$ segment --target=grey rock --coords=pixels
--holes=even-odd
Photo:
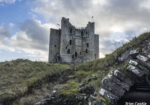
[[[139,60],[144,62],[148,61],[148,58],[142,55],[138,55],[137,58]]]
[[[142,77],[144,74],[145,73],[136,67],[132,65],[130,65],[126,68],[130,71],[131,71],[131,72],[139,77]]]
[[[116,83],[118,85],[122,88],[128,91],[130,87],[128,84],[123,81],[120,81],[117,77],[112,74],[114,74],[112,70],[111,74],[113,75],[111,78],[112,82]]]
[[[56,90],[54,90],[53,89],[52,94],[55,94],[56,92]]]
[[[137,50],[131,50],[129,54],[131,55],[129,56],[135,56],[140,52]]]
[[[105,97],[106,98],[112,103],[116,102],[115,101],[119,99],[119,97],[106,90],[102,88],[101,88],[99,92],[101,96]]]
[[[143,73],[147,75],[148,74],[150,73],[148,69],[146,68],[145,67],[145,66],[140,64],[136,61],[134,60],[130,60],[129,63],[131,65],[133,65],[137,67],[141,70],[142,70]]]
[[[150,58],[150,54],[148,54],[147,57]]]
[[[118,70],[114,70],[113,74],[114,72],[114,76],[116,76],[119,80],[123,81],[129,85],[130,86],[134,85],[133,84],[133,81],[129,78],[124,75],[123,73]]]
[[[109,74],[102,80],[102,84],[103,88],[104,88],[113,93],[117,96],[120,97],[125,93],[125,90],[115,82],[114,83],[115,79],[114,81],[113,78],[111,74]],[[119,91],[118,92],[118,90],[119,90]]]
[[[124,52],[118,59],[120,61],[124,61],[128,59],[129,55],[130,52],[128,51]]]
[[[150,73],[150,71],[143,65],[138,65],[138,67],[145,73],[143,74],[149,75]]]
[[[142,65],[143,66],[144,66],[150,69],[150,63],[149,58],[142,55],[138,55],[137,58]]]
[[[120,61],[124,61],[128,60],[130,56],[134,58],[139,54],[139,51],[137,50],[132,50],[128,51],[128,50],[124,52],[118,59]]]
[[[138,62],[134,60],[129,60],[129,64],[137,66],[135,65],[138,65]]]
[[[98,101],[94,101],[93,100],[92,105],[107,105],[104,103],[105,102],[99,99]]]

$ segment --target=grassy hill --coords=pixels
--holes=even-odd
[[[53,81],[50,79],[54,79],[60,77],[61,73],[71,69],[71,67],[70,65],[60,64],[49,64],[42,62],[34,62],[27,60],[18,59],[10,62],[4,62],[0,63],[0,102],[12,103],[11,101],[12,101],[20,97],[22,97],[28,94],[32,94],[32,90],[37,89],[42,87],[42,84],[44,84],[50,81]],[[56,78],[51,78],[52,76]]]
[[[125,44],[121,47],[117,49],[111,54],[107,55],[105,58],[99,59],[81,64],[76,65],[58,64],[51,64],[40,62],[34,62],[27,60],[22,60],[20,59],[9,62],[4,62],[0,63],[0,102],[2,102],[7,105],[32,105],[37,102],[46,97],[55,89],[58,93],[68,95],[74,94],[75,95],[81,95],[81,92],[79,92],[79,89],[83,89],[92,85],[94,88],[97,94],[101,86],[101,82],[100,82],[105,75],[112,70],[113,70],[119,67],[123,70],[124,66],[126,66],[122,63],[118,62],[118,57],[123,53],[128,50],[134,49],[138,49],[141,53],[143,50],[143,44],[146,40],[150,39],[150,33],[145,33],[136,38],[135,38],[131,41]],[[104,99],[102,100],[107,101],[102,97],[98,95],[98,97]]]

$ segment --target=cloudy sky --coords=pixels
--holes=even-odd
[[[142,33],[149,31],[150,27],[150,0],[0,0],[0,61],[4,61],[9,60],[20,58],[35,60],[47,61],[48,57],[48,44],[49,34],[50,28],[61,28],[56,24],[60,23],[61,17],[65,17],[70,18],[70,22],[78,27],[85,27],[88,21],[95,21],[95,32],[100,35],[100,57],[104,57],[105,54],[108,54],[115,50],[118,47],[132,39],[133,37],[137,36]],[[91,17],[95,17],[92,19]]]

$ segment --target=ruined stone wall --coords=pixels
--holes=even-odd
[[[98,58],[99,49],[99,40],[98,36],[94,34],[94,30],[95,30],[94,26],[94,22],[89,22],[85,28],[76,28],[70,23],[68,18],[62,18],[61,23],[61,31],[59,36],[61,36],[59,40],[60,40],[60,52],[61,62],[70,63],[76,62],[76,63],[89,61]],[[55,53],[59,50],[57,49],[53,52]],[[55,43],[50,43],[53,44],[52,46],[52,48],[54,44]],[[50,49],[54,50],[52,49],[50,44]],[[53,56],[55,54],[50,54]],[[54,39],[49,39],[52,40]],[[56,35],[55,37],[57,37]]]
[[[89,21],[88,25],[85,28],[77,29],[69,22],[69,19],[62,18],[61,25],[61,47],[60,51],[61,57],[63,62],[83,62],[93,60],[99,56],[95,56],[95,51],[99,51],[97,50],[95,50],[95,44],[100,44],[98,43],[94,43],[95,39],[94,30],[94,23],[90,23]],[[96,42],[98,42],[97,40]]]
[[[55,58],[57,54],[60,55],[60,37],[61,35],[60,34],[61,30],[51,29],[50,31],[50,35],[49,48],[49,62],[56,62],[56,58]]]
[[[95,51],[94,47],[95,49],[94,38],[95,40],[94,35],[94,23],[89,22],[87,25],[87,27],[85,29],[87,34],[85,35],[86,37],[85,36],[86,40],[84,41],[85,45],[83,46],[85,54],[83,55],[84,57],[84,61],[88,61],[93,60],[95,59],[94,55]]]
[[[72,57],[71,53],[73,53],[73,43],[72,34],[69,34],[72,32],[70,32],[72,27],[70,23],[69,24],[69,19],[62,18],[61,23],[61,45],[59,46],[61,46],[60,50],[60,54],[61,56],[62,62],[72,62]]]

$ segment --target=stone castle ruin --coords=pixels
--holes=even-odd
[[[57,62],[64,63],[77,63],[89,61],[93,60],[99,57],[99,35],[95,34],[95,31],[94,22],[89,22],[85,28],[81,28],[79,29],[74,26],[69,22],[69,18],[65,18],[63,17],[61,21],[61,29],[51,29],[50,32],[49,52],[49,62],[53,62],[53,63]]]

